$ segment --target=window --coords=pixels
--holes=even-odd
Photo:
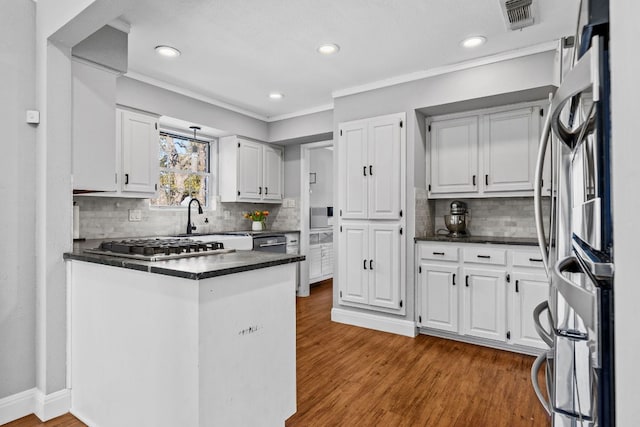
[[[211,160],[212,142],[200,140],[184,136],[161,132],[159,140],[159,167],[160,171],[158,197],[151,200],[151,206],[160,207],[177,207],[185,204],[195,196],[204,206],[211,206],[211,191],[212,183]]]

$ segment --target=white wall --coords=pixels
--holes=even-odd
[[[0,213],[0,235],[3,241],[0,247],[0,399],[31,388],[35,387],[35,212],[35,156],[36,128],[25,123],[25,110],[35,108],[35,2],[19,0],[4,0],[0,17],[0,90],[2,97],[0,104],[0,118],[3,137],[0,162],[3,178],[0,182],[0,198],[2,206]]]
[[[310,207],[320,207],[333,206],[333,185],[334,181],[333,160],[333,151],[326,148],[317,148],[309,151],[310,157],[310,173],[316,173],[316,184],[310,184]]]
[[[292,141],[299,143],[315,142],[328,139],[326,134],[332,132],[333,128],[333,109],[281,120],[279,121],[270,122],[268,126],[269,130],[269,141],[273,142]],[[318,135],[325,134],[321,139],[310,139],[309,136]]]
[[[614,288],[616,412],[616,426],[637,426],[640,418],[640,335],[638,331],[638,304],[640,300],[640,284],[638,278],[638,239],[640,235],[635,214],[640,211],[640,169],[638,163],[640,148],[637,122],[638,110],[637,105],[640,92],[638,73],[640,66],[637,44],[638,29],[635,20],[629,17],[640,17],[640,3],[634,0],[611,1],[611,55],[612,77],[612,152],[614,239],[614,253],[615,269]]]

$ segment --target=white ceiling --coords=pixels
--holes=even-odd
[[[533,0],[537,10],[536,25],[517,31],[507,31],[499,0],[172,0],[137,0],[122,18],[132,26],[129,36],[129,70],[132,76],[143,76],[236,106],[266,119],[331,106],[332,92],[400,76],[549,42],[573,33],[577,15],[578,0]],[[463,38],[477,34],[487,36],[487,44],[473,50],[461,48],[459,44]],[[178,59],[168,59],[157,56],[153,47],[164,44],[174,46],[183,53]],[[342,48],[337,55],[325,56],[316,53],[316,47],[325,42],[335,42]],[[275,102],[267,97],[270,91],[284,92],[285,98]]]

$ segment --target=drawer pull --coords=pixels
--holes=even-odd
[[[433,255],[438,255],[442,256],[446,254],[443,252],[433,252]]]
[[[542,262],[542,259],[540,258],[529,258],[529,261],[532,262]]]
[[[478,258],[486,259],[490,259],[491,257],[488,255],[477,255]]]

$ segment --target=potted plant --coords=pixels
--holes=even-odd
[[[252,231],[260,231],[266,229],[266,224],[265,224],[267,216],[269,215],[269,211],[259,211],[257,210],[252,212],[248,212],[243,215],[245,219],[250,219],[252,222]]]

